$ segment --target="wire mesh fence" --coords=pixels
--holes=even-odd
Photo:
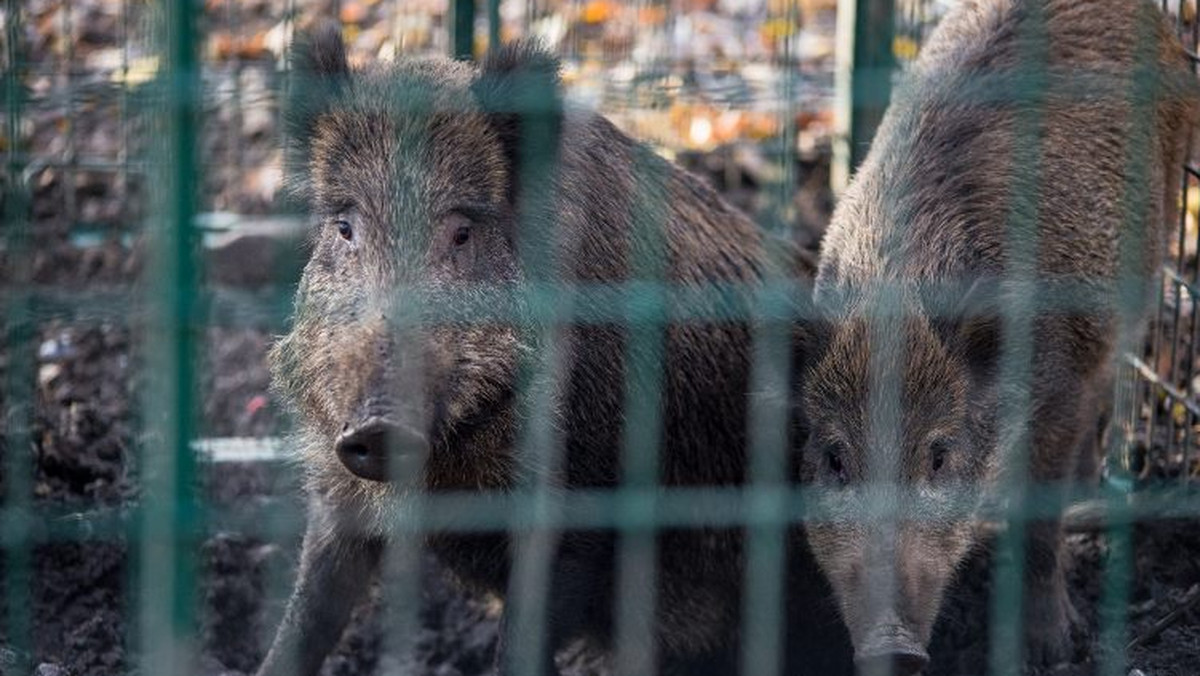
[[[803,245],[815,243],[828,217],[826,182],[834,144],[834,5],[826,2],[488,2],[467,10],[462,2],[177,2],[9,0],[4,9],[4,237],[0,251],[4,301],[3,608],[0,673],[25,673],[60,662],[79,674],[253,671],[263,657],[285,606],[305,517],[296,489],[302,472],[278,459],[297,443],[278,439],[293,427],[268,389],[265,350],[289,325],[294,281],[313,247],[311,216],[285,193],[285,96],[293,39],[325,17],[337,17],[354,67],[416,55],[486,54],[491,44],[537,35],[561,55],[566,105],[599,108],[633,136],[706,177],[769,231]],[[516,445],[529,480],[507,492],[422,492],[388,515],[383,587],[325,668],[328,673],[488,673],[499,641],[512,673],[652,673],[664,658],[654,637],[665,597],[652,581],[669,556],[661,536],[687,531],[740,538],[731,602],[740,639],[726,652],[679,667],[685,673],[852,673],[849,642],[824,582],[793,583],[801,524],[834,517],[794,482],[789,412],[791,328],[806,312],[788,300],[808,293],[809,279],[774,279],[746,299],[720,284],[676,285],[667,281],[661,235],[668,195],[639,200],[630,227],[651,243],[626,280],[610,285],[531,283],[473,307],[475,324],[506,321],[505,308],[524,306],[524,331],[559,325],[624,327],[622,405],[612,441],[620,449],[604,481],[565,490],[542,474],[546,467],[569,467],[552,395],[533,386],[520,394],[527,428]],[[967,565],[962,586],[988,586],[982,600],[953,605],[935,631],[929,673],[1014,673],[1020,644],[1021,530],[1028,521],[1067,512],[1068,530],[1092,534],[1089,621],[1096,635],[1068,673],[1124,673],[1140,659],[1169,672],[1200,659],[1191,572],[1183,564],[1162,574],[1181,588],[1144,599],[1130,575],[1146,570],[1138,556],[1166,558],[1169,546],[1137,539],[1136,523],[1194,529],[1197,419],[1196,306],[1200,169],[1192,157],[1181,176],[1179,214],[1147,343],[1124,354],[1103,442],[1109,450],[1102,486],[1080,485],[1072,496],[1032,485],[1021,498],[960,510],[999,539],[997,558]],[[675,431],[663,417],[665,337],[679,323],[746,322],[753,337],[746,368],[745,457],[738,479],[675,483],[657,474]],[[611,586],[611,656],[572,646],[548,665],[542,655],[556,634],[556,546],[570,531],[608,532],[612,569],[582,571]],[[507,597],[460,598],[434,578],[417,540],[427,533],[511,536]],[[869,84],[910,62],[952,2],[897,2],[888,9],[884,56],[864,67]],[[1200,37],[1194,0],[1163,4],[1195,64]],[[553,376],[566,349],[550,334],[523,376],[531,383]],[[532,186],[554,174],[562,158],[532,158],[521,166]],[[858,517],[867,523],[890,522],[889,503],[864,501]],[[1158,618],[1183,617],[1158,628],[1182,643],[1167,651],[1154,646]],[[872,87],[860,96],[881,113],[891,87]],[[877,118],[844,139],[864,153]],[[651,184],[669,169],[639,159],[637,174]],[[679,610],[700,627],[705,605]]]
[[[1190,320],[1194,313],[1192,290],[1187,281],[1195,279],[1196,199],[1196,160],[1193,156],[1184,167],[1179,190],[1179,202],[1182,207],[1179,223],[1174,226],[1175,235],[1170,244],[1169,260],[1163,269],[1163,287],[1157,305],[1154,324],[1144,358],[1128,354],[1132,378],[1139,383],[1128,420],[1122,421],[1118,429],[1131,448],[1121,460],[1122,468],[1139,479],[1177,478],[1185,484],[1196,477],[1194,414],[1191,410],[1196,394],[1195,386],[1194,334]],[[1196,8],[1183,3],[1163,2],[1162,9],[1174,17],[1178,35],[1188,51],[1195,71],[1197,50],[1200,46]]]

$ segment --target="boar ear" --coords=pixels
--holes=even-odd
[[[339,25],[331,20],[322,23],[307,34],[298,36],[293,46],[291,58],[292,71],[319,77],[337,79],[347,77],[350,71]]]
[[[809,366],[825,352],[832,326],[825,311],[813,296],[813,287],[811,278],[803,277],[797,281],[793,299],[793,313],[795,320],[792,327],[794,364],[797,369],[804,369]]]
[[[799,279],[793,297],[793,320],[791,326],[791,342],[792,350],[791,379],[794,389],[799,390],[807,376],[827,351],[832,332],[832,325],[825,311],[812,295],[812,279]]]
[[[289,175],[295,181],[307,175],[312,139],[318,119],[333,106],[339,95],[349,83],[350,71],[339,25],[333,21],[326,21],[307,34],[298,35],[292,45],[284,113],[284,122],[289,142]],[[301,193],[305,186],[293,186]]]
[[[557,159],[556,154],[563,115],[561,98],[558,59],[536,41],[528,40],[505,45],[489,54],[481,64],[479,74],[471,89],[500,140],[515,190],[518,181],[537,180],[527,174],[536,167],[553,167]]]

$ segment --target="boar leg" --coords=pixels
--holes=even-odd
[[[1036,665],[1054,665],[1071,659],[1073,647],[1071,630],[1082,621],[1069,599],[1062,563],[1062,538],[1060,521],[1037,521],[1028,524],[1026,551],[1025,618],[1025,632],[1028,658]]]
[[[1096,402],[1091,395],[1097,384],[1075,376],[1070,370],[1047,367],[1035,400],[1039,403],[1035,410],[1033,449],[1031,472],[1033,484],[1043,490],[1052,487],[1060,497],[1069,491],[1066,483],[1077,476],[1080,449],[1091,447],[1096,415],[1092,408]],[[1062,544],[1061,519],[1055,518],[1028,522],[1026,535],[1025,606],[1025,631],[1028,656],[1033,663],[1047,665],[1069,660],[1073,649],[1071,629],[1082,621],[1069,600],[1062,562]],[[1058,363],[1071,363],[1064,359]]]
[[[517,666],[513,664],[509,656],[511,650],[509,631],[511,627],[508,610],[501,614],[495,657],[495,673],[499,676],[508,676],[519,673]],[[559,672],[555,660],[559,641],[557,633],[550,629],[545,639],[539,658],[541,662],[539,673],[543,676],[558,676]]]
[[[611,539],[607,537],[595,538],[576,534],[566,536],[559,542],[551,573],[549,596],[546,600],[544,624],[539,629],[545,632],[540,656],[540,675],[545,676],[557,676],[560,672],[555,661],[556,654],[572,640],[583,638],[607,644],[611,626],[606,600],[610,602],[612,593],[611,572],[613,561],[611,557]],[[523,638],[509,636],[510,623],[509,608],[502,615],[495,660],[497,676],[507,676],[518,673],[509,656],[510,644]]]
[[[378,566],[382,548],[380,542],[352,537],[339,533],[320,509],[312,509],[305,536],[296,583],[281,624],[271,648],[256,676],[312,676],[318,673],[327,654],[337,643],[357,602],[363,597]]]
[[[1075,479],[1084,485],[1094,486],[1098,480],[1104,463],[1108,445],[1109,431],[1115,404],[1114,397],[1114,379],[1111,369],[1107,369],[1097,380],[1097,385],[1084,401],[1084,425],[1076,458],[1076,466]]]

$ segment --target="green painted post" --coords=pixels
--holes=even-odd
[[[835,193],[839,193],[847,184],[851,175],[863,159],[890,100],[892,77],[897,65],[893,50],[895,0],[839,0],[837,23],[837,65],[836,74],[838,135],[835,140],[831,182]]]
[[[451,24],[451,56],[456,59],[463,60],[471,60],[474,56],[474,28],[476,9],[474,0],[453,0]]]
[[[1030,490],[1033,412],[1034,344],[1035,315],[1048,303],[1038,288],[1039,186],[1047,177],[1043,174],[1045,119],[1049,81],[1047,73],[1049,38],[1045,15],[1040,6],[1033,6],[1022,29],[1014,74],[1017,87],[1007,94],[1026,103],[1014,117],[1012,156],[1014,164],[1023,168],[1022,177],[1011,180],[1007,209],[1006,242],[1008,257],[1004,282],[1010,288],[1028,289],[1027,293],[1014,293],[1004,302],[999,377],[1004,396],[997,421],[1001,430],[1024,430],[999,461],[1007,471],[999,492],[1008,499],[1007,530],[997,539],[990,612],[989,647],[989,674],[999,676],[1019,674],[1021,661],[1012,657],[1024,655],[1025,577],[1031,511],[1040,506],[1034,495],[1062,498],[1060,486],[1035,485],[1037,492]]]
[[[29,537],[32,502],[32,441],[29,428],[33,412],[34,384],[34,324],[30,313],[31,241],[32,236],[24,174],[25,167],[21,128],[22,102],[21,68],[22,0],[8,0],[6,4],[7,51],[4,90],[7,123],[4,132],[8,140],[3,221],[10,286],[3,289],[4,346],[10,361],[3,382],[3,400],[0,411],[5,417],[3,458],[0,467],[0,504],[6,508],[0,522],[0,533],[3,537],[5,574],[0,592],[0,619],[12,656],[0,655],[0,672],[9,667],[13,673],[28,673],[31,668],[30,659],[32,607],[30,600],[31,543]]]
[[[1143,22],[1136,34],[1136,67],[1126,83],[1130,106],[1124,192],[1125,220],[1118,261],[1118,309],[1122,327],[1135,326],[1143,309],[1146,281],[1141,270],[1141,255],[1146,237],[1160,225],[1147,220],[1149,202],[1155,193],[1149,184],[1150,172],[1143,149],[1153,146],[1155,112],[1163,92],[1159,91],[1155,70],[1158,43],[1152,30]],[[1099,622],[1100,644],[1113,649],[1101,654],[1098,673],[1107,676],[1118,676],[1127,673],[1128,614],[1135,565],[1133,528],[1127,517],[1130,482],[1105,481],[1106,512],[1111,516],[1104,533],[1110,550],[1103,569]],[[1138,353],[1143,343],[1138,331],[1125,331],[1121,334],[1119,353]],[[1117,461],[1123,445],[1117,434],[1113,434],[1107,451],[1110,469],[1126,465]],[[1174,325],[1181,325],[1177,314]]]
[[[519,212],[518,253],[528,281],[522,292],[541,291],[528,305],[534,310],[565,310],[556,277],[556,220],[553,187],[559,162],[561,95],[555,83],[535,73],[524,73],[515,95],[487,103],[493,111],[519,113],[523,136],[518,163],[522,187]],[[558,377],[564,353],[558,325],[552,323],[522,322],[521,329],[539,349],[521,368],[520,404],[525,422],[518,435],[519,476],[527,477],[514,493],[521,510],[535,521],[554,518],[562,512],[562,499],[550,482],[564,462],[562,439],[554,425],[553,387],[543,386]],[[512,565],[504,631],[511,649],[506,656],[510,672],[527,676],[547,676],[542,659],[549,633],[548,614],[556,529],[537,523],[510,529],[513,544]]]
[[[652,674],[657,657],[654,644],[643,639],[654,632],[654,610],[657,603],[657,588],[644,582],[654,577],[657,566],[656,535],[659,526],[651,520],[649,527],[634,525],[639,518],[656,513],[663,425],[664,370],[668,304],[667,238],[665,232],[670,216],[667,195],[650,191],[643,187],[666,183],[648,150],[644,150],[633,159],[633,171],[644,178],[635,181],[635,209],[631,214],[633,241],[640,243],[631,253],[631,278],[636,282],[625,299],[625,384],[620,463],[620,484],[615,497],[620,513],[627,521],[620,524],[617,548],[616,635],[615,674]]]
[[[140,548],[137,573],[140,581],[139,615],[141,672],[148,674],[180,674],[192,672],[197,648],[194,644],[195,528],[198,522],[194,493],[195,463],[190,447],[194,429],[194,359],[198,293],[194,218],[199,187],[196,145],[197,131],[196,109],[201,97],[196,22],[199,3],[194,0],[179,0],[166,5],[165,121],[165,194],[159,195],[158,218],[150,223],[151,263],[147,297],[151,310],[146,339],[150,380],[144,404],[148,443],[142,447],[143,495],[140,516]]]
[[[750,319],[753,353],[750,390],[757,394],[749,399],[748,482],[746,487],[754,514],[771,517],[764,522],[747,523],[746,528],[741,664],[744,675],[777,676],[782,673],[785,616],[787,535],[789,529],[781,524],[786,508],[788,449],[787,429],[788,375],[791,371],[791,329],[794,324],[791,286],[785,277],[772,275],[756,296]],[[776,223],[791,224],[794,220],[790,212],[796,185],[794,159],[790,152],[780,154],[780,184],[776,187],[777,201]],[[795,101],[797,35],[786,37],[778,99],[787,102]],[[789,108],[782,118],[782,148],[795,149],[796,121]],[[794,27],[800,23],[797,4],[789,2],[778,16]]]
[[[487,0],[488,40],[488,46],[489,50],[498,48],[501,43],[501,20],[499,8],[500,4],[500,0]]]

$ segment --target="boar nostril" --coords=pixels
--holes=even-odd
[[[335,449],[340,460],[350,472],[361,478],[373,481],[384,482],[389,481],[389,461],[392,456],[424,452],[426,443],[424,436],[412,428],[378,417],[373,417],[358,426],[348,428],[338,437]]]

